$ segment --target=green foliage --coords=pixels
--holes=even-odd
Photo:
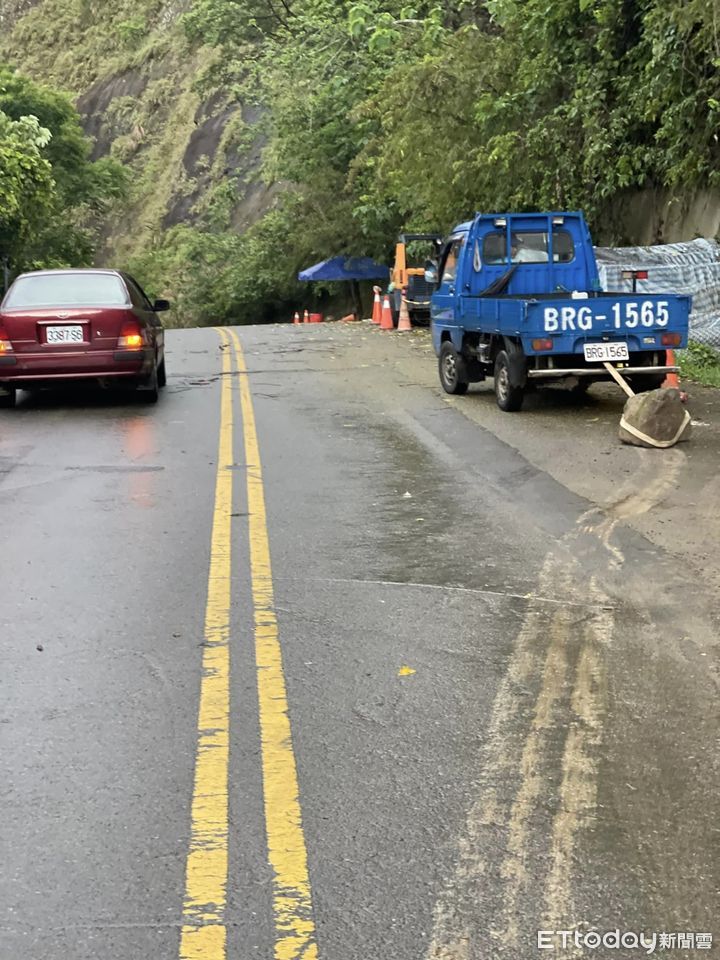
[[[475,210],[584,208],[598,236],[609,238],[606,210],[624,194],[650,186],[687,190],[720,177],[717,131],[720,103],[718,28],[710,5],[700,0],[493,0],[475,5],[461,0],[444,4],[362,0],[346,3],[327,0],[197,0],[184,22],[190,40],[219,46],[226,83],[230,75],[240,91],[267,104],[273,122],[265,159],[265,177],[290,187],[279,199],[280,212],[293,208],[287,248],[295,262],[301,249],[308,251],[308,261],[344,251],[387,256],[398,228],[444,229]],[[255,243],[274,237],[259,231]]]
[[[55,198],[55,187],[50,164],[42,153],[50,140],[50,132],[41,127],[36,117],[30,116],[14,120],[0,110],[0,255],[14,259],[20,257],[30,244],[34,232],[40,229],[45,216],[51,208]]]
[[[13,270],[42,265],[57,266],[88,262],[92,256],[94,236],[111,203],[123,194],[126,176],[114,161],[104,159],[94,163],[90,161],[90,145],[82,130],[77,112],[68,98],[46,87],[35,84],[7,68],[0,67],[0,254],[8,256]]]
[[[678,356],[682,378],[692,380],[708,386],[720,387],[720,352],[708,346],[691,341],[686,351],[681,351]]]
[[[288,304],[307,303],[307,289],[296,280],[297,270],[304,264],[293,247],[292,209],[272,211],[241,237],[228,232],[216,233],[187,226],[178,226],[169,231],[157,247],[130,262],[130,269],[147,288],[174,301],[173,319],[179,326],[210,325],[220,322],[250,323],[274,320],[278,314],[286,312]]]
[[[147,33],[148,28],[147,23],[144,17],[136,16],[118,23],[117,28],[119,37],[122,44],[127,47],[131,47],[140,42]]]
[[[166,0],[113,0],[113,4],[99,3],[94,0],[40,0],[40,2],[22,4],[25,9],[10,34],[0,35],[0,56],[5,59],[14,60],[25,72],[51,83],[77,91],[87,88],[100,77],[126,70],[145,55],[144,42],[149,31],[149,23],[168,5]]]
[[[184,322],[262,319],[301,294],[294,278],[297,268],[343,251],[388,258],[399,229],[442,230],[476,210],[584,209],[598,240],[613,240],[608,211],[638,190],[658,187],[689,195],[697,186],[720,185],[720,28],[715,4],[702,0],[417,0],[201,0],[173,5],[155,0],[117,0],[111,14],[99,16],[89,0],[42,0],[14,27],[13,52],[37,70],[44,64],[76,89],[86,89],[101,76],[142,81],[131,99],[121,84],[106,114],[114,155],[133,171],[131,227],[113,237],[112,251],[132,262],[148,284],[167,289],[181,302]],[[96,194],[70,171],[88,169],[81,144],[51,116],[27,109],[54,137],[40,152],[51,162],[57,189],[98,214],[116,182],[112,168],[91,167],[99,180]],[[240,212],[259,163],[259,133],[264,141],[261,179],[274,186],[275,206],[241,237],[236,234],[252,217]],[[236,117],[212,148],[186,150],[205,120],[201,102],[237,106]],[[261,120],[245,130],[238,105],[261,110]],[[178,29],[167,29],[168,19],[185,9]],[[174,205],[192,225],[175,226]],[[73,161],[54,169],[61,155]]]

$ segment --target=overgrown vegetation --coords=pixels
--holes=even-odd
[[[122,195],[126,185],[126,178],[121,166],[109,159],[90,162],[90,143],[83,133],[78,113],[68,97],[34,83],[6,68],[0,68],[0,256],[14,273],[27,268],[91,263],[99,226],[111,203]]]
[[[84,0],[45,0],[16,27],[12,42],[34,65],[55,41],[42,30],[59,29],[65,47],[53,69],[80,87],[93,81],[106,58],[116,76],[144,76],[141,93],[127,98],[119,88],[107,112],[115,155],[134,170],[133,199],[140,223],[112,238],[111,249],[139,271],[145,283],[177,299],[182,322],[266,320],[302,295],[294,278],[299,267],[344,251],[387,258],[398,229],[441,230],[476,209],[583,208],[598,239],[632,241],[637,238],[619,235],[610,213],[641,188],[662,187],[687,195],[700,185],[720,188],[720,23],[715,4],[702,0],[450,0],[442,6],[428,0],[228,0],[119,0],[109,22]],[[213,153],[187,159],[201,104],[236,107]],[[274,204],[244,218],[237,211],[260,164],[247,160],[265,142],[259,177],[274,187]],[[74,39],[93,54],[84,60],[70,53]],[[242,119],[248,109],[256,114],[250,127]]]
[[[679,361],[682,378],[691,380],[709,386],[720,387],[720,352],[708,346],[691,341],[686,351],[682,351],[679,355]]]
[[[238,242],[235,262],[215,278],[229,316],[257,318],[269,292],[263,278],[269,275],[276,298],[293,294],[292,277],[299,266],[344,250],[386,257],[399,228],[443,229],[475,209],[584,209],[597,234],[609,238],[608,210],[625,194],[652,185],[688,191],[699,184],[720,185],[717,121],[720,116],[720,40],[714,6],[701,0],[492,0],[474,5],[461,0],[441,6],[374,0],[341,3],[325,0],[197,0],[183,20],[190,42],[218,47],[222,55],[201,82],[235,84],[240,96],[266,104],[272,123],[263,176],[287,185],[273,212]],[[201,232],[194,242],[211,250],[217,241],[211,232]],[[159,256],[168,269],[166,246]]]

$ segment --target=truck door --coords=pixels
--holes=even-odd
[[[439,271],[439,286],[433,297],[433,307],[432,314],[433,320],[444,325],[452,325],[458,322],[456,307],[457,302],[456,289],[457,272],[465,235],[451,237],[446,244],[440,260]]]

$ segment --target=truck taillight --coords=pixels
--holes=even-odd
[[[676,333],[664,333],[661,337],[661,342],[663,346],[676,347],[680,346],[682,338],[680,334]]]
[[[647,280],[649,275],[647,270],[623,270],[621,274],[622,279],[627,279],[635,281],[640,280]]]
[[[11,342],[6,331],[3,327],[0,327],[0,355],[9,353],[13,352],[13,347]]]
[[[139,326],[137,322],[131,321],[123,324],[118,341],[118,347],[125,349],[140,349],[144,344],[144,340]]]
[[[534,339],[532,342],[532,346],[533,350],[538,351],[547,351],[553,349],[553,341],[550,339]]]

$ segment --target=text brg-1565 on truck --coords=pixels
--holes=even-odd
[[[590,232],[581,212],[563,213],[477,214],[474,219],[457,226],[446,240],[437,267],[428,265],[427,279],[437,285],[431,299],[432,332],[442,386],[447,393],[463,394],[470,384],[494,375],[497,404],[505,411],[519,410],[528,386],[562,380],[581,390],[594,381],[611,379],[604,362],[613,363],[637,392],[661,386],[668,372],[678,369],[667,361],[667,350],[686,346],[691,299],[685,295],[601,292]]]

